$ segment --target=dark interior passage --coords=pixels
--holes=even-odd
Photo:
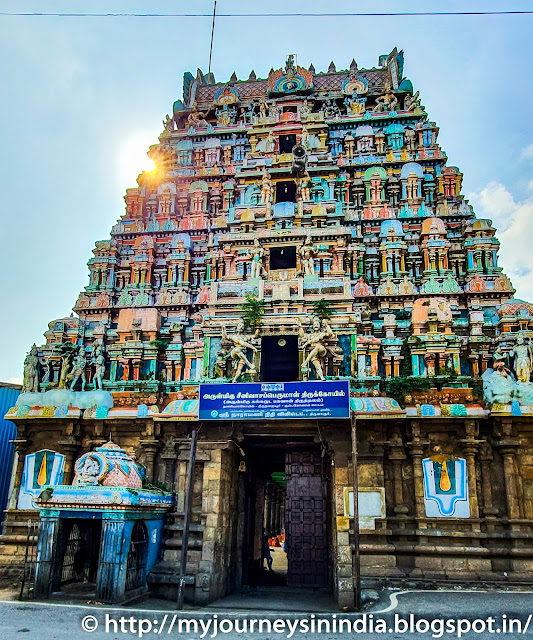
[[[327,489],[326,464],[314,444],[291,446],[288,451],[286,445],[259,446],[247,449],[247,493],[245,521],[245,538],[243,546],[243,584],[250,587],[269,586],[279,586],[321,588],[328,586],[329,558],[326,493]]]
[[[298,358],[298,337],[295,335],[287,335],[281,336],[266,336],[262,338],[261,380],[267,382],[288,382],[298,380],[299,361]]]

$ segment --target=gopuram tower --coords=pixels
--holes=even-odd
[[[153,593],[174,598],[188,496],[192,501],[185,598],[198,604],[210,602],[243,585],[262,584],[261,551],[264,539],[286,538],[288,564],[281,581],[293,587],[328,587],[341,608],[354,606],[353,545],[360,544],[363,580],[370,585],[476,580],[531,583],[533,567],[533,305],[513,297],[514,288],[498,263],[499,243],[490,219],[479,219],[461,192],[462,175],[438,144],[438,130],[403,71],[403,53],[395,49],[371,69],[359,69],[355,60],[344,70],[303,68],[293,54],[267,76],[217,83],[212,75],[184,73],[183,99],[175,102],[157,143],[148,150],[156,168],[139,176],[137,186],[127,190],[124,211],[106,239],[97,241],[89,262],[89,282],[74,304],[74,316],[50,321],[43,346],[33,346],[24,363],[25,391],[6,417],[18,426],[13,488],[0,546],[0,569],[23,563],[25,522],[39,519],[39,496],[44,486],[72,484],[77,459],[111,440],[142,466],[145,485],[163,487],[177,497],[145,579]],[[45,451],[62,465],[44,483],[29,477]],[[192,497],[185,494],[191,431],[199,432]],[[344,396],[347,414],[321,405],[305,404],[309,399]],[[353,519],[354,484],[359,496],[359,527]],[[358,448],[356,483],[352,429]]]

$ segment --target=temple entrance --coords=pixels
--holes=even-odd
[[[245,588],[271,587],[324,588],[329,587],[329,534],[327,510],[327,461],[313,445],[298,443],[273,444],[261,443],[247,449],[247,484],[245,514],[245,537],[243,547],[243,576],[242,583]]]
[[[52,579],[52,590],[65,592],[73,595],[77,593],[86,594],[95,590],[96,579],[98,567],[100,549],[102,526],[101,520],[75,519],[76,520],[66,519],[62,520],[58,551],[62,561],[58,563]]]
[[[261,381],[268,382],[286,382],[297,381],[299,377],[298,342],[298,337],[294,335],[266,336],[262,338],[262,342],[261,351],[263,355],[261,359]]]
[[[328,543],[326,517],[326,482],[323,476],[323,460],[317,453],[310,451],[303,452],[290,452],[286,454],[285,475],[287,484],[286,501],[286,544],[288,563],[287,586],[320,588],[328,586]]]

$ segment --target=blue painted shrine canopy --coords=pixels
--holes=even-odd
[[[349,380],[339,380],[335,381],[320,381],[273,383],[242,383],[200,384],[199,420],[226,420],[324,418],[344,419],[350,417]]]

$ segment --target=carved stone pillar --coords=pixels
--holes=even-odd
[[[70,438],[63,440],[57,442],[61,447],[63,455],[65,456],[64,461],[64,471],[62,483],[63,484],[71,485],[74,477],[74,464],[76,460],[76,455],[80,449],[81,443],[73,438]]]
[[[13,485],[8,505],[8,509],[16,509],[20,490],[26,453],[28,446],[28,441],[23,438],[18,438],[14,441],[15,449],[15,453],[13,465]]]
[[[136,381],[140,379],[140,372],[142,365],[142,360],[138,359],[134,359],[133,361],[132,359],[133,369],[133,380],[137,380]]]
[[[283,492],[280,487],[276,487],[276,495],[275,510],[274,531],[276,535],[279,535],[281,531],[281,508],[282,496]]]
[[[148,483],[153,483],[154,477],[154,465],[155,459],[159,446],[158,440],[154,439],[143,439],[139,441],[142,447],[145,455],[146,479]]]
[[[334,465],[332,472],[333,490],[334,494],[333,503],[333,540],[335,573],[334,582],[337,602],[340,608],[352,609],[354,605],[354,581],[352,561],[352,546],[350,538],[350,518],[345,513],[343,508],[344,500],[344,488],[350,486],[350,463],[345,442],[338,441],[330,443],[334,453]]]
[[[416,517],[421,518],[425,518],[424,494],[423,479],[423,473],[422,460],[424,456],[424,447],[430,442],[421,438],[420,433],[420,423],[416,420],[411,422],[411,440],[407,445],[410,449],[412,461],[414,490],[415,510]]]
[[[483,501],[483,513],[486,518],[495,519],[498,513],[498,509],[493,506],[491,470],[490,468],[493,461],[493,456],[489,445],[487,443],[483,445],[482,444],[479,458],[481,469],[481,478]]]
[[[424,355],[424,360],[426,365],[427,371],[427,375],[431,377],[435,375],[435,363],[436,357],[434,353],[427,353],[425,354]]]
[[[270,536],[272,532],[271,530],[272,508],[272,487],[270,483],[266,483],[264,490],[264,515],[265,513],[264,522],[265,536]]]
[[[175,470],[177,457],[176,450],[176,439],[171,435],[167,440],[163,451],[160,456],[163,468],[162,471],[162,482],[169,490],[173,491],[175,486]]]
[[[479,432],[479,427],[477,421],[473,420],[465,420],[465,428],[466,434],[464,439],[460,440],[459,443],[464,453],[467,462],[470,510],[470,518],[479,518],[479,511],[477,481],[476,456],[483,441],[475,439]]]
[[[519,442],[512,437],[512,422],[509,420],[502,420],[502,424],[501,439],[496,445],[500,450],[503,462],[507,509],[508,518],[512,520],[521,518],[521,505],[519,500],[517,482],[516,451],[519,446]]]
[[[392,464],[392,479],[394,502],[394,513],[399,517],[404,517],[408,514],[408,509],[404,504],[403,480],[403,476],[402,472],[403,462],[407,457],[404,451],[403,443],[399,429],[395,429],[389,441],[389,453],[388,457]]]

